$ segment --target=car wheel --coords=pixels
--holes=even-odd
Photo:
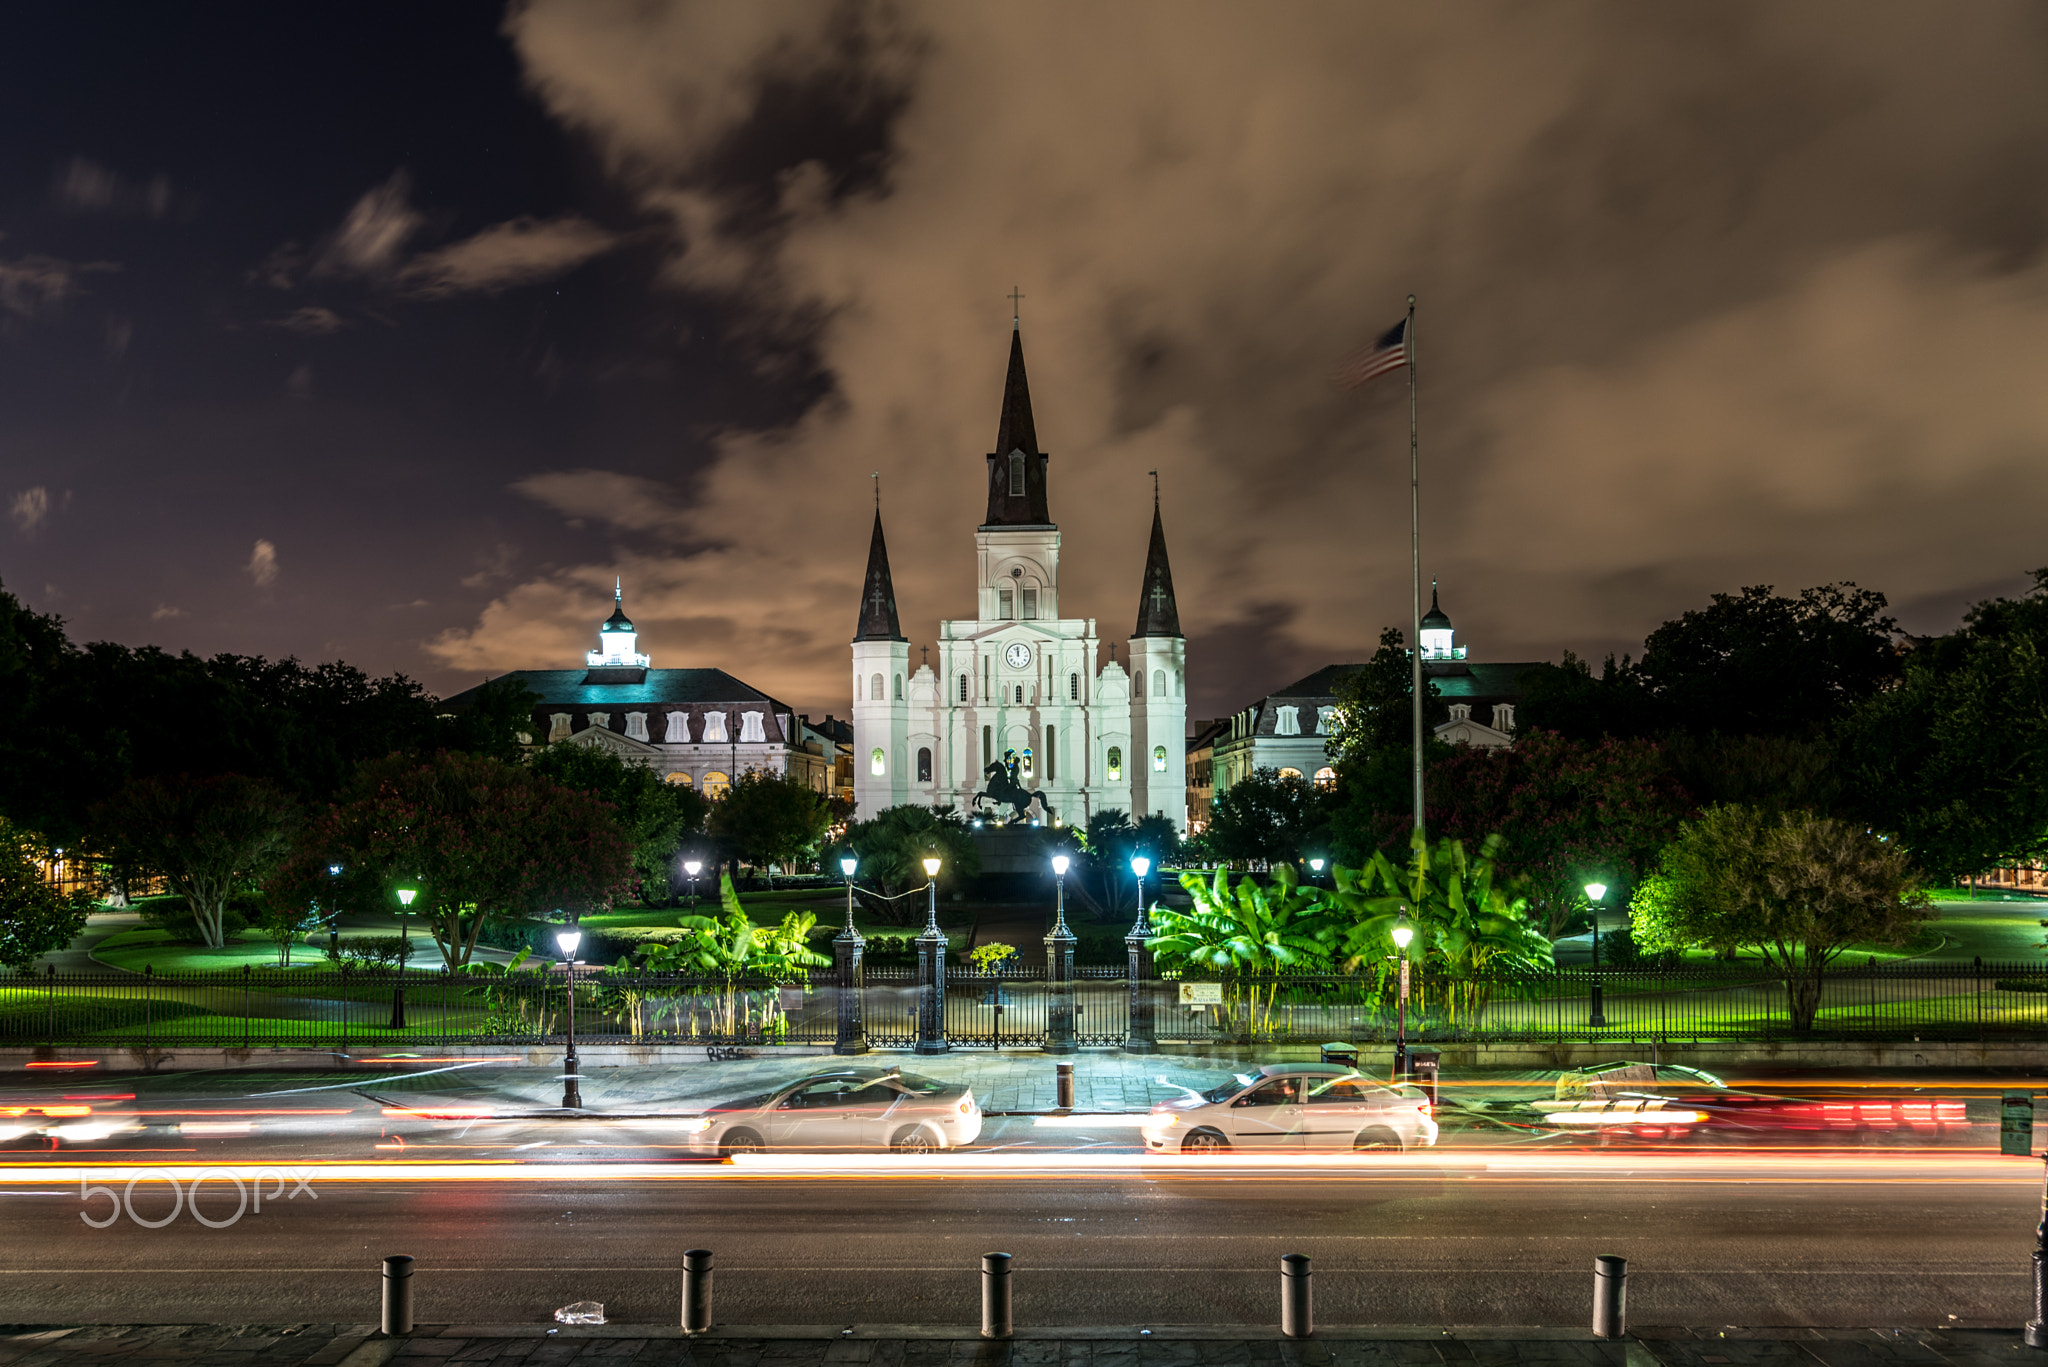
[[[1231,1148],[1229,1141],[1220,1133],[1211,1129],[1200,1129],[1190,1133],[1181,1141],[1180,1152],[1203,1154],[1226,1152]]]
[[[1373,1128],[1362,1132],[1355,1138],[1354,1150],[1389,1150],[1400,1151],[1405,1148],[1399,1137],[1392,1131],[1382,1128]]]
[[[928,1130],[920,1126],[910,1126],[898,1132],[890,1146],[895,1152],[904,1153],[927,1154],[937,1152],[940,1146]]]
[[[728,1132],[720,1144],[720,1155],[728,1157],[740,1153],[756,1153],[765,1151],[766,1146],[761,1137],[753,1131],[745,1129],[737,1129]]]

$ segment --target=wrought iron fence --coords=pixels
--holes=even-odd
[[[1932,1039],[2039,1037],[2048,1027],[2048,961],[1973,965],[1907,964],[1836,968],[1824,976],[1808,1022],[1798,1016],[1786,978],[1754,962],[1650,969],[1566,970],[1544,975],[1464,980],[1417,974],[1404,1016],[1410,1041],[1612,1041],[1823,1038]],[[315,968],[202,974],[42,973],[0,979],[0,1045],[61,1045],[351,1048],[387,1044],[540,1044],[562,1040],[568,999],[560,972],[484,975]],[[915,968],[869,968],[860,987],[842,988],[833,969],[786,981],[601,971],[577,975],[576,1034],[586,1041],[721,1045],[835,1044],[843,992],[857,991],[868,1044],[884,1048],[915,1045],[922,988]],[[1392,1041],[1401,1015],[1389,983],[1354,975],[1200,978],[1191,975],[1140,981],[1139,992],[1153,1003],[1153,1034],[1162,1042]],[[1057,984],[1041,968],[984,973],[951,968],[937,1020],[950,1047],[1037,1047],[1046,1041]],[[1122,971],[1088,968],[1073,973],[1075,1043],[1112,1047],[1126,1042],[1132,985]]]

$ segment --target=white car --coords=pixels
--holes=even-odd
[[[1368,1149],[1402,1150],[1435,1145],[1439,1133],[1427,1096],[1416,1088],[1384,1086],[1349,1068],[1335,1065],[1272,1064],[1206,1091],[1154,1106],[1141,1128],[1148,1151],[1203,1154],[1233,1151],[1260,1153]]]
[[[975,1141],[982,1127],[982,1114],[970,1088],[881,1067],[853,1067],[813,1075],[770,1092],[717,1104],[691,1123],[690,1145],[694,1152],[722,1155],[769,1150],[891,1149],[899,1152],[926,1153],[963,1147]]]

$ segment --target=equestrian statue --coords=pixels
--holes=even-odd
[[[1003,762],[990,762],[985,769],[986,788],[972,795],[976,809],[984,799],[999,805],[1008,804],[1015,810],[1007,824],[1025,824],[1029,822],[1029,808],[1035,800],[1050,820],[1055,812],[1042,790],[1033,789],[1027,790],[1019,778],[1020,761],[1016,751],[1007,751]]]

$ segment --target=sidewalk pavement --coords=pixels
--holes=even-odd
[[[385,1339],[369,1325],[1,1327],[0,1367],[69,1367],[73,1364],[118,1363],[128,1367],[446,1367],[462,1362],[551,1367],[868,1367],[1439,1367],[1939,1367],[1991,1367],[2032,1359],[2017,1330],[1827,1329],[1644,1329],[1625,1341],[1594,1341],[1584,1329],[1329,1328],[1304,1341],[1241,1326],[1021,1330],[1011,1341],[981,1340],[971,1327],[728,1326],[688,1339],[675,1327],[610,1324],[602,1326],[423,1326],[409,1337]]]
[[[678,1067],[642,1066],[586,1069],[580,1076],[585,1112],[599,1115],[700,1110],[713,1102],[756,1094],[804,1077],[846,1066],[892,1068],[949,1082],[965,1082],[986,1113],[1050,1113],[1056,1109],[1056,1062],[1075,1065],[1075,1110],[1098,1113],[1147,1111],[1155,1103],[1216,1086],[1232,1075],[1276,1060],[1277,1050],[1136,1056],[1111,1051],[1083,1052],[1060,1061],[1037,1051],[958,1050],[929,1058],[887,1052],[847,1057],[819,1056],[721,1061]],[[359,1090],[396,1105],[494,1106],[510,1113],[552,1111],[560,1106],[561,1075],[551,1069],[478,1068],[366,1082]]]

